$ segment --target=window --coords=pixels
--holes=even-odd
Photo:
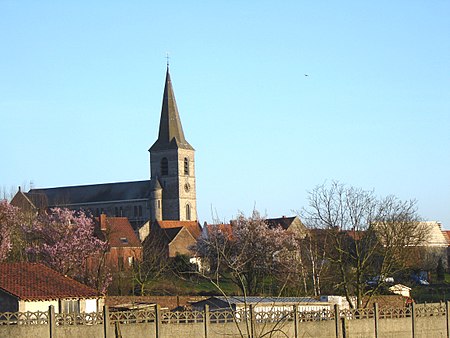
[[[184,159],[184,175],[189,175],[189,160],[186,156]]]
[[[79,300],[75,300],[72,299],[68,300],[61,300],[60,306],[61,308],[61,312],[64,313],[80,313],[80,311]]]
[[[128,239],[125,237],[121,237],[120,239],[121,243],[126,244],[128,244]]]
[[[186,220],[191,220],[191,209],[189,204],[187,204],[186,207]]]
[[[115,216],[118,217],[119,216],[118,212],[118,208],[116,206],[115,209]]]
[[[119,214],[119,216],[123,216],[123,211],[122,207],[120,207]]]
[[[134,206],[134,217],[137,217],[138,213],[138,209],[137,206]]]
[[[164,176],[168,175],[168,161],[166,157],[164,157],[161,161],[161,175]]]
[[[158,209],[162,208],[161,207],[161,201],[159,200],[158,199],[157,204]]]
[[[132,267],[131,266],[133,265],[134,261],[134,257],[130,256],[128,258],[128,266]]]
[[[142,217],[142,206],[139,206],[139,217]]]

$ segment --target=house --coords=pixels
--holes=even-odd
[[[226,238],[231,239],[233,236],[233,229],[231,223],[229,224],[222,224],[224,223],[216,224],[207,224],[205,221],[202,231],[201,237],[206,240],[210,238],[211,234],[215,231],[221,232],[222,234],[226,235]]]
[[[294,232],[303,236],[303,238],[306,234],[306,228],[299,218],[298,216],[289,217],[283,216],[284,217],[276,218],[269,218],[265,220],[266,223],[270,228],[281,227],[285,230],[289,231]]]
[[[442,223],[435,221],[424,221],[419,224],[423,226],[427,234],[427,237],[424,242],[421,246],[425,249],[423,258],[426,263],[427,270],[432,270],[436,268],[440,259],[442,262],[445,267],[448,266],[448,262],[447,253],[449,244],[445,235],[442,230]]]
[[[86,312],[88,313],[101,311],[104,303],[104,298],[95,290],[68,277],[62,275],[56,271],[44,265],[37,263],[21,262],[19,263],[0,263],[0,312],[48,311],[49,306],[53,305],[56,313],[81,312]]]
[[[442,230],[442,225],[440,222],[434,221],[425,221],[419,223],[423,226],[424,226],[427,231],[428,235],[428,237],[425,242],[425,245],[428,247],[442,248],[447,246],[447,240]]]
[[[312,311],[331,310],[330,303],[320,301],[316,299],[308,297],[267,297],[247,296],[249,297],[235,296],[226,297],[222,296],[215,296],[191,304],[193,310],[204,311],[205,305],[209,306],[210,311],[225,311],[230,310],[237,311],[245,309],[252,305],[255,312],[279,311],[292,310],[293,306],[296,306],[299,312]]]
[[[264,220],[268,227],[272,229],[279,227],[287,231],[294,232],[302,237],[305,237],[307,232],[305,227],[300,220],[298,216],[288,217],[284,216],[279,218],[268,218]],[[202,237],[206,239],[209,238],[211,231],[219,231],[223,233],[228,235],[228,238],[231,238],[233,233],[233,227],[234,221],[230,221],[230,224],[208,224],[205,222],[202,233]]]
[[[165,252],[167,257],[172,258],[181,255],[193,256],[191,248],[195,246],[200,235],[201,235],[202,229],[200,225],[197,221],[160,221],[162,220],[152,222],[150,230],[145,229],[147,235],[143,242],[144,246],[149,245],[161,247]],[[146,225],[150,228],[150,222]],[[143,230],[140,234],[144,233]]]
[[[446,252],[447,256],[447,271],[449,271],[450,267],[450,231],[447,230],[443,230],[442,232],[447,242],[447,248]]]
[[[142,260],[143,251],[143,247],[132,227],[130,223],[126,217],[109,217],[102,213],[97,220],[99,224],[102,235],[108,242],[109,246],[109,250],[106,254],[106,261],[108,266],[114,271],[121,271],[130,269],[136,260]]]

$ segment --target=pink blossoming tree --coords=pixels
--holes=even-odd
[[[280,227],[270,227],[256,210],[251,217],[239,216],[231,226],[231,231],[227,231],[224,226],[211,226],[208,237],[201,237],[197,244],[197,252],[209,266],[209,273],[210,279],[217,287],[221,278],[230,278],[233,283],[238,286],[244,296],[262,294],[276,285],[275,293],[281,293],[285,286],[284,281],[288,280],[288,275],[292,273],[291,266],[296,264],[297,243],[293,234],[284,230]],[[276,282],[278,276],[283,276],[282,281]]]
[[[95,288],[101,292],[105,292],[111,280],[111,275],[106,269],[104,255],[108,248],[108,243],[96,236],[94,232],[95,228],[93,220],[82,211],[72,211],[67,209],[53,208],[49,213],[38,216],[32,224],[23,228],[29,243],[26,251],[32,260],[40,261],[45,264],[64,275],[69,276]]]
[[[18,221],[18,216],[17,218],[18,211],[15,207],[10,205],[5,199],[0,202],[0,262],[6,259],[12,247],[11,233],[14,226]]]

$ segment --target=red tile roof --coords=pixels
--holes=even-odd
[[[107,229],[105,235],[111,247],[141,247],[142,245],[129,222],[128,218],[124,217],[106,217],[106,227]]]
[[[367,231],[357,230],[346,230],[341,232],[344,233],[348,235],[350,237],[355,240],[361,240],[365,234],[366,232]]]
[[[0,263],[0,289],[23,300],[43,300],[65,298],[94,298],[100,296],[97,291],[68,277],[62,275],[56,271],[44,265],[37,263],[19,262],[21,263]]]
[[[450,231],[448,230],[442,230],[442,232],[449,246],[450,246]]]
[[[200,224],[196,221],[157,221],[157,223],[161,229],[166,229],[173,228],[184,227],[190,232],[192,236],[196,239],[201,235],[201,229]]]
[[[231,224],[207,224],[205,225],[207,228],[209,234],[212,231],[217,230],[221,232],[225,235],[226,235],[228,239],[232,239],[233,237],[233,228]]]

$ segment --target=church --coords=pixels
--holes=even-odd
[[[27,192],[19,190],[10,203],[26,210],[39,210],[55,207],[62,207],[74,210],[83,210],[97,217],[104,213],[110,217],[127,217],[135,231],[146,222],[166,221],[197,221],[196,189],[194,148],[187,141],[184,134],[176,102],[168,65],[167,66],[158,137],[149,150],[150,156],[150,180],[61,187],[31,189]]]

